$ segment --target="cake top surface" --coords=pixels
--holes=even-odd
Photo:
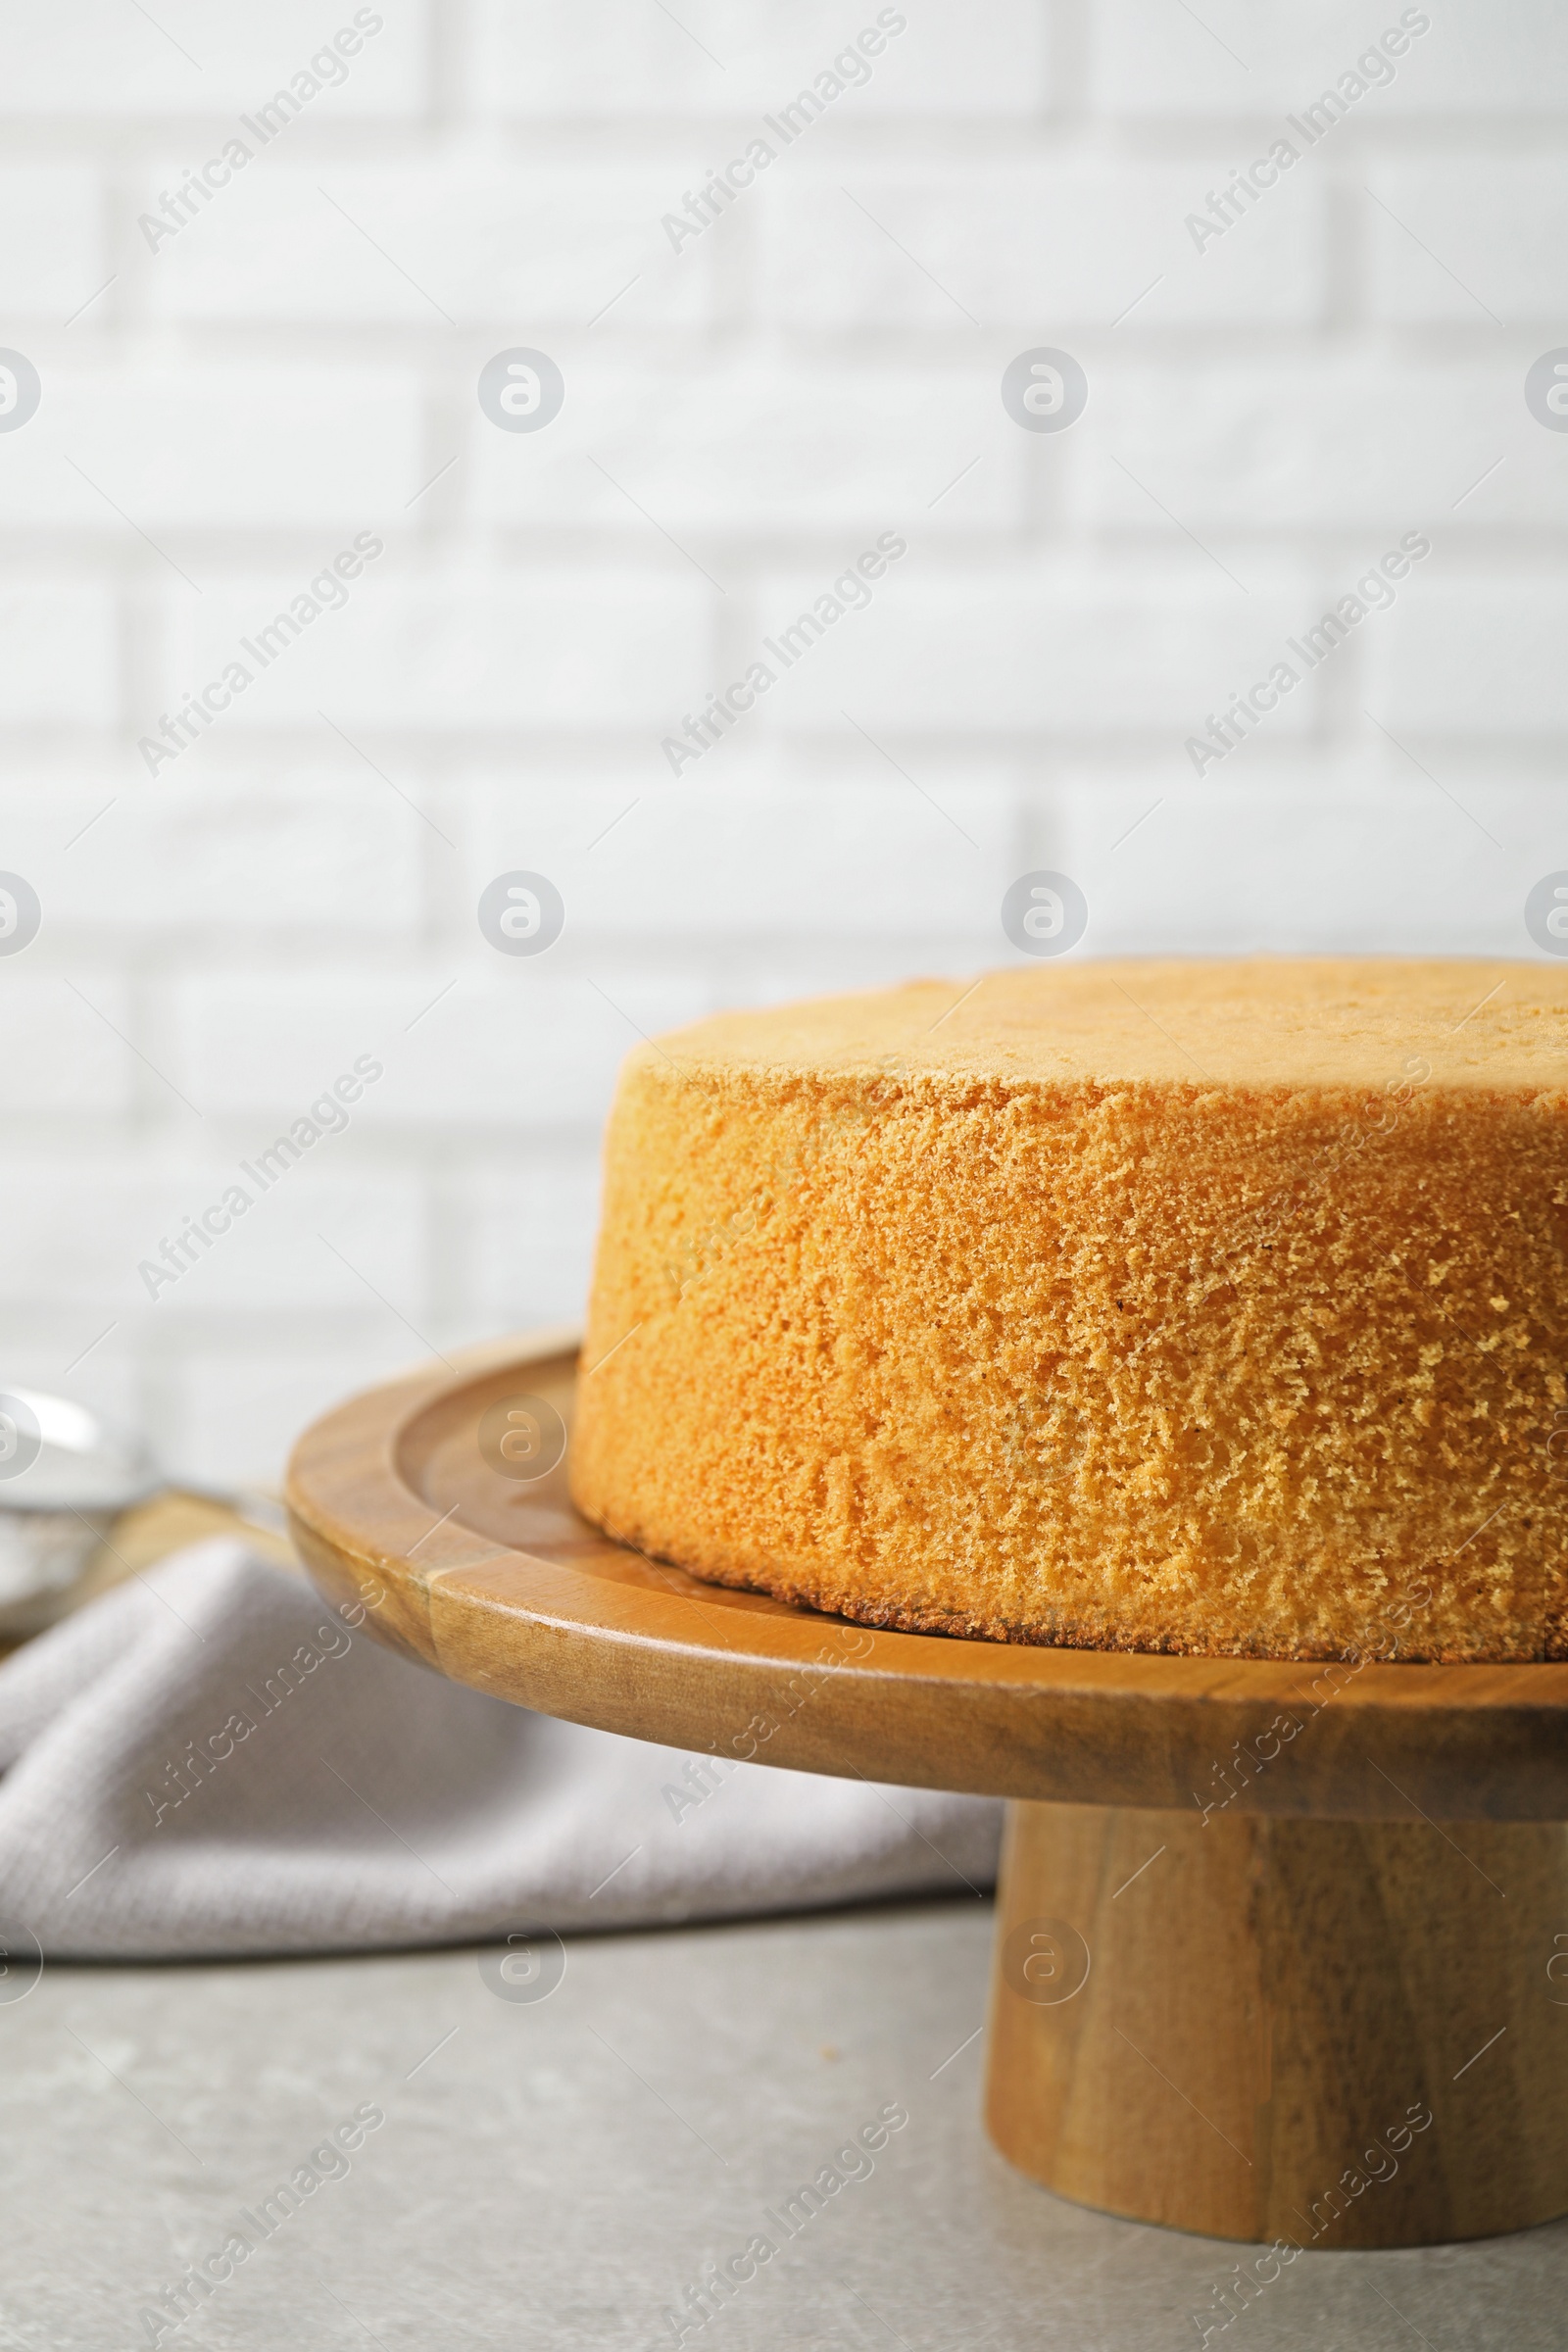
[[[1318,1089],[1382,1085],[1420,1058],[1439,1086],[1533,1095],[1568,1089],[1568,965],[1497,960],[1260,956],[1229,959],[1096,959],[993,971],[973,980],[921,979],[893,988],[721,1014],[667,1035],[633,1055],[716,1074],[744,1070],[784,1078],[841,1074],[1031,1084],[1135,1084]]]

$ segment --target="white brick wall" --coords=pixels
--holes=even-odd
[[[266,102],[355,18],[381,17],[381,27],[365,39],[342,81],[311,102],[338,119],[377,122],[416,122],[428,107],[427,66],[431,22],[419,0],[359,11],[346,0],[324,10],[312,0],[272,0],[265,15],[240,5],[212,7],[203,0],[162,0],[157,12],[124,9],[115,0],[73,0],[59,11],[32,11],[20,0],[9,0],[5,12],[6,110],[24,122],[46,122],[66,136],[78,123],[162,126],[172,119],[204,122]]]
[[[321,736],[321,710],[350,735],[445,737],[535,729],[595,737],[654,720],[672,677],[700,680],[710,671],[714,596],[701,581],[643,566],[607,579],[597,565],[521,564],[515,573],[478,553],[455,564],[407,548],[389,564],[385,554],[354,583],[350,602],[316,618],[190,752],[199,760],[222,735],[297,729]],[[337,539],[322,533],[314,558],[288,571],[253,572],[197,600],[169,592],[167,653],[148,722],[182,689],[220,675],[246,637],[267,626],[339,552]]]
[[[616,313],[618,326],[695,327],[710,314],[711,270],[694,254],[678,269],[657,222],[700,170],[700,156],[628,168],[612,157],[597,171],[565,159],[547,172],[518,161],[476,164],[462,137],[438,137],[423,154],[408,137],[388,139],[385,163],[326,155],[304,165],[265,154],[140,268],[150,316],[161,319],[419,328],[448,316],[463,326],[504,326],[525,317],[532,330],[575,331],[626,285],[658,237],[654,266]],[[148,199],[171,181],[163,171],[147,174]]]
[[[996,909],[1016,872],[1062,864],[1090,898],[1089,953],[1283,947],[1532,953],[1519,913],[1530,883],[1563,861],[1568,443],[1526,411],[1525,369],[1568,335],[1568,20],[1552,0],[1360,1],[1329,20],[1280,0],[906,0],[881,47],[712,224],[673,248],[662,220],[879,21],[873,0],[604,0],[582,7],[396,0],[271,138],[241,129],[357,13],[225,0],[76,0],[53,13],[0,0],[0,342],[39,369],[40,410],[0,444],[0,862],[39,892],[40,936],[0,967],[0,1377],[74,1389],[147,1424],[172,1464],[213,1478],[275,1476],[292,1431],[335,1395],[437,1347],[575,1311],[595,1217],[597,1139],[618,1057],[636,1036],[717,1006],[1008,959]],[[1183,741],[1407,530],[1430,534],[1433,554],[1248,744],[1198,779]],[[660,740],[887,530],[909,551],[719,746],[673,777]],[[385,1066],[356,1108],[174,1287],[147,1299],[136,1264],[365,1053]],[[137,745],[363,531],[384,551],[194,743],[150,774]],[[1200,248],[1187,221],[1404,16],[1432,22],[1255,204]],[[568,906],[564,938],[538,962],[497,956],[473,919],[484,884],[517,865],[547,871]],[[1089,409],[1067,434],[1025,433],[1002,408],[1002,368],[1034,345],[1065,346],[1088,371]],[[484,362],[511,345],[543,347],[564,372],[565,407],[542,433],[496,430],[474,396]],[[253,152],[173,233],[149,237],[140,220],[239,134]]]
[[[15,730],[107,728],[113,724],[120,703],[119,636],[114,594],[88,576],[68,582],[44,563],[33,562],[24,586],[13,567],[10,579],[0,591],[0,724]]]
[[[740,0],[695,0],[676,14],[614,6],[588,10],[563,6],[527,15],[504,0],[484,0],[477,57],[478,80],[496,114],[537,122],[745,118],[785,104],[879,17],[878,0],[793,0],[741,6]],[[873,59],[870,77],[846,93],[846,104],[887,116],[1029,121],[1050,102],[1046,70],[1054,15],[1025,0],[991,0],[982,13],[961,0],[932,0],[917,9],[886,12],[906,21]]]
[[[1568,228],[1568,167],[1554,157],[1519,161],[1492,154],[1456,170],[1423,161],[1385,166],[1367,175],[1370,305],[1374,318],[1400,325],[1424,323],[1470,325],[1490,315],[1507,326],[1552,326],[1562,316],[1561,261]],[[1492,224],[1506,218],[1508,230],[1500,235]]]
[[[0,169],[0,311],[9,320],[56,323],[61,289],[77,284],[85,297],[107,274],[99,180],[90,167],[71,163],[51,164],[42,156],[30,164]]]
[[[9,529],[24,527],[95,541],[136,536],[116,508],[178,559],[200,592],[211,592],[199,562],[215,531],[290,533],[309,538],[341,531],[350,538],[385,501],[387,482],[418,483],[422,451],[418,378],[414,371],[348,366],[292,369],[265,361],[220,366],[153,359],[118,369],[113,402],[105,402],[101,366],[80,363],[51,378],[51,400],[7,448],[0,488],[0,518]]]
[[[1304,170],[1273,191],[1271,203],[1197,253],[1183,220],[1240,158],[1204,136],[1183,163],[1147,164],[1135,153],[1086,154],[1073,167],[1053,159],[1062,140],[1044,133],[1042,157],[922,156],[911,137],[906,159],[889,165],[880,149],[860,162],[842,151],[830,161],[781,156],[762,184],[764,297],[783,324],[805,334],[863,327],[921,329],[949,359],[961,351],[988,383],[981,413],[995,397],[994,379],[1018,345],[1067,328],[1103,334],[1137,298],[1141,333],[1159,325],[1310,325],[1323,310],[1325,191]],[[1123,328],[1119,350],[1135,344]]]

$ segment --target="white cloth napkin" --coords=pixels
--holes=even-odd
[[[15,1950],[33,1937],[47,1957],[129,1959],[358,1950],[765,1912],[919,1891],[983,1889],[994,1880],[1002,1808],[985,1800],[707,1759],[558,1721],[456,1686],[352,1633],[304,1581],[224,1539],[196,1545],[62,1623],[0,1664],[0,1941]]]

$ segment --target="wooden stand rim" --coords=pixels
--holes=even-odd
[[[290,1464],[287,1496],[294,1538],[318,1586],[335,1603],[359,1606],[368,1633],[451,1677],[542,1711],[647,1740],[811,1771],[1060,1803],[1186,1809],[1199,1815],[1520,1821],[1568,1820],[1568,1663],[1497,1666],[1260,1661],[1046,1648],[877,1631],[759,1596],[709,1586],[610,1540],[570,1507],[564,1462],[531,1486],[502,1477],[478,1452],[477,1422],[486,1408],[520,1393],[542,1397],[571,1423],[577,1334],[561,1329],[497,1342],[351,1398],[306,1431]]]

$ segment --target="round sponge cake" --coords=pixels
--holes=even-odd
[[[1511,1660],[1568,1656],[1568,970],[1524,962],[1274,959],[1053,965],[722,1016],[638,1049],[623,1071],[607,1140],[606,1198],[572,1447],[573,1494],[584,1513],[613,1536],[695,1573],[883,1626],[1049,1643],[1253,1656]]]

